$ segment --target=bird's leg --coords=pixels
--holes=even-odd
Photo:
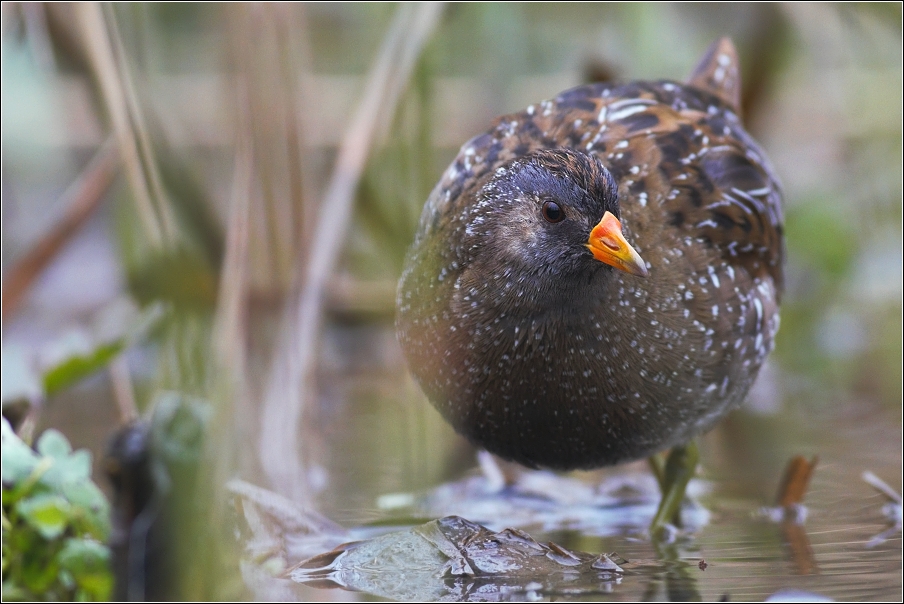
[[[486,479],[489,491],[493,493],[498,493],[514,482],[513,476],[507,475],[498,461],[492,454],[485,450],[479,450],[477,455],[479,466],[484,477]]]
[[[647,460],[651,471],[656,479],[661,493],[665,492],[665,453],[661,454],[657,454],[650,456]]]
[[[692,441],[686,445],[675,447],[670,451],[667,460],[663,463],[662,459],[654,456],[649,459],[650,466],[659,483],[662,497],[658,510],[651,523],[650,533],[654,538],[666,524],[673,523],[677,525],[681,504],[684,498],[687,485],[695,472],[699,457],[698,449],[695,442]]]

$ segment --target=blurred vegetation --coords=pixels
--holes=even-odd
[[[3,539],[2,558],[3,580],[2,592],[4,601],[43,600],[105,601],[110,598],[113,580],[110,568],[110,552],[105,543],[110,534],[109,506],[102,492],[91,480],[91,454],[84,450],[73,452],[67,439],[57,430],[47,430],[41,435],[35,451],[16,436],[5,417],[2,421],[2,473]]]
[[[338,519],[367,517],[371,494],[430,484],[460,465],[460,443],[431,411],[407,376],[392,334],[395,283],[425,199],[458,147],[496,117],[590,79],[684,78],[710,41],[731,35],[741,55],[745,122],[767,150],[785,186],[788,275],[780,333],[767,388],[753,393],[753,408],[835,413],[878,406],[900,420],[902,391],[902,83],[900,3],[835,5],[449,4],[435,24],[424,7],[378,4],[227,5],[182,3],[93,5],[3,3],[3,412],[24,435],[55,427],[102,458],[106,439],[140,416],[152,424],[169,392],[209,405],[196,462],[205,469],[188,471],[178,496],[210,507],[176,507],[191,521],[180,535],[184,547],[217,553],[182,579],[181,596],[227,599],[240,595],[234,548],[219,533],[229,512],[218,490],[229,476],[240,475],[288,495],[273,459],[303,472],[303,501]],[[85,533],[102,542],[105,532],[57,532],[49,555],[70,572],[60,587],[42,587],[37,577],[9,598],[104,597],[103,581],[91,574],[104,557]],[[31,540],[48,539],[26,503],[39,496],[68,528],[77,505],[52,489],[20,493],[7,514],[7,433],[4,422],[4,600],[10,547],[26,551]],[[297,318],[317,265],[329,269],[324,291],[315,299],[313,320]],[[312,324],[311,367],[299,361],[290,336],[300,328]],[[116,165],[106,185],[94,163],[106,144],[116,146]],[[359,151],[366,160],[357,178],[334,168],[336,160]],[[349,215],[324,200],[337,183],[350,185]],[[290,439],[262,419],[270,409],[285,420]],[[14,515],[26,540],[7,540],[7,519]],[[22,303],[8,308],[14,276],[21,277]],[[52,253],[35,253],[61,223]],[[373,137],[348,130],[352,123],[373,126]],[[82,551],[85,567],[67,566]],[[405,72],[405,52],[417,58]]]

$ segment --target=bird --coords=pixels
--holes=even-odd
[[[686,82],[664,80],[584,84],[495,120],[489,129],[465,143],[428,197],[397,288],[396,333],[410,369],[428,399],[457,432],[493,454],[528,467],[561,470],[590,469],[641,459],[671,448],[668,469],[676,483],[666,510],[667,483],[653,527],[670,522],[697,461],[693,440],[742,403],[775,342],[783,282],[784,246],[781,185],[764,151],[745,130],[741,121],[739,59],[730,38],[721,38],[710,46]]]

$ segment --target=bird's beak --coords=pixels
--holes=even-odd
[[[607,210],[599,223],[592,230],[588,240],[587,247],[596,259],[628,273],[646,278],[649,273],[643,260],[630,244],[626,241],[622,233],[620,221]]]

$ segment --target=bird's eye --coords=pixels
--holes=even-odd
[[[542,207],[542,213],[544,218],[551,223],[556,223],[561,221],[565,218],[565,214],[560,205],[552,201],[546,201]]]

